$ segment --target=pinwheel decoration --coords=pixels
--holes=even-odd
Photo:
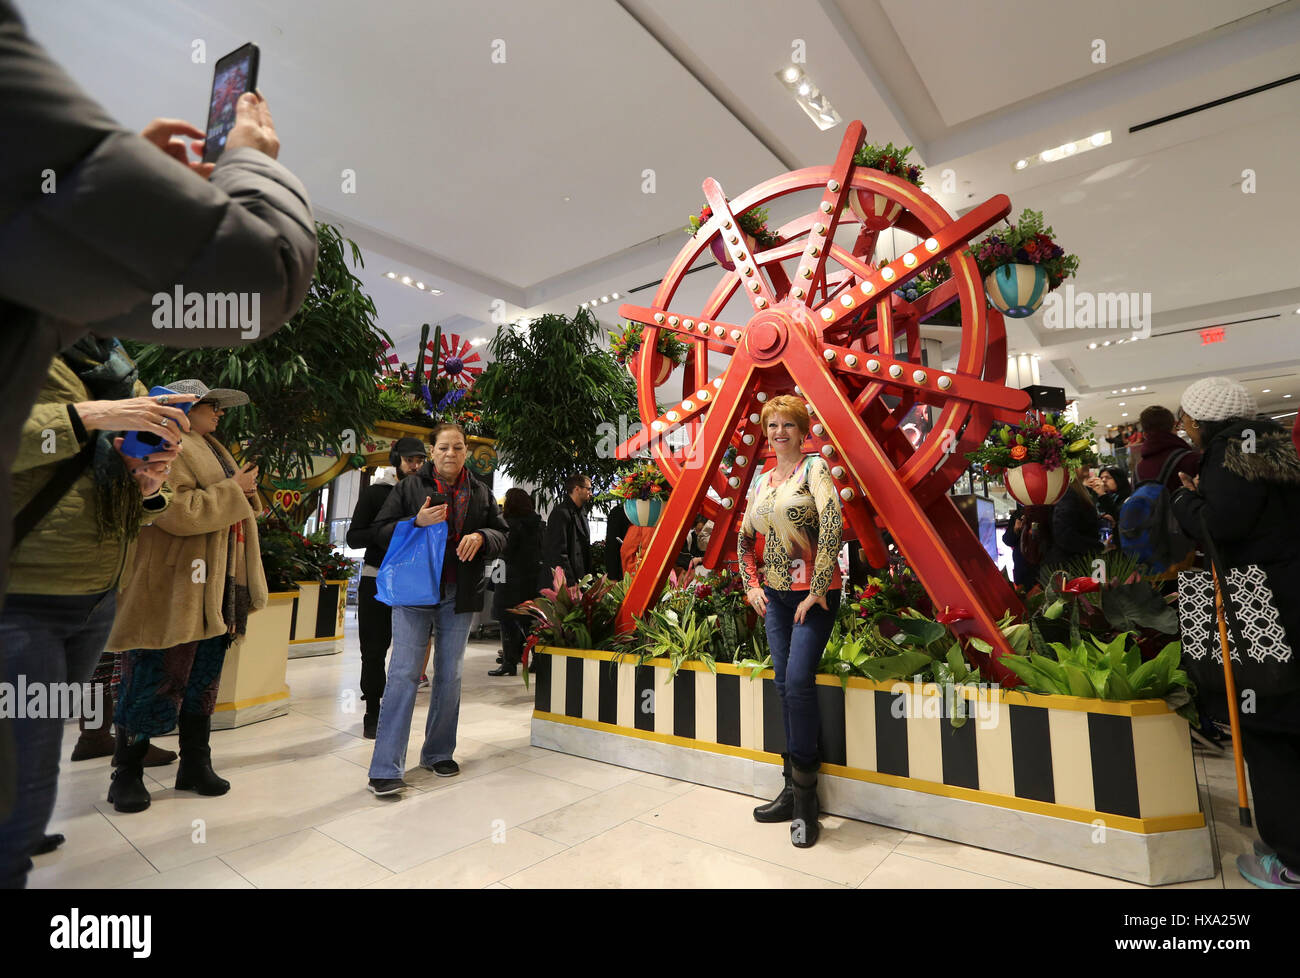
[[[474,351],[472,345],[457,334],[444,334],[439,337],[440,349],[435,351],[431,342],[425,354],[425,367],[429,366],[431,359],[436,357],[437,370],[436,377],[447,380],[453,384],[469,388],[484,370],[484,366],[472,366],[475,362],[482,363],[482,357]]]

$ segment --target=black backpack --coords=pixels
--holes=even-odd
[[[1118,528],[1121,549],[1149,567],[1152,573],[1162,573],[1185,559],[1195,548],[1195,544],[1183,531],[1172,511],[1166,482],[1181,460],[1191,449],[1181,449],[1172,453],[1162,467],[1158,479],[1142,481],[1122,506],[1119,517]]]

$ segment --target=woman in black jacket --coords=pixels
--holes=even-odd
[[[411,518],[418,528],[445,522],[448,528],[438,604],[426,606],[395,605],[392,609],[393,646],[369,774],[369,789],[378,796],[403,791],[406,751],[421,666],[430,633],[434,633],[434,672],[420,765],[445,778],[460,773],[452,756],[456,743],[463,657],[474,613],[483,610],[485,593],[484,564],[504,552],[508,527],[488,487],[472,477],[466,468],[467,446],[463,428],[446,422],[432,431],[432,459],[393,489],[376,518],[375,541],[388,550],[397,524]]]
[[[502,662],[497,669],[489,671],[488,676],[515,676],[522,657],[523,646],[530,616],[514,614],[511,609],[537,596],[539,571],[542,561],[543,524],[528,493],[517,487],[506,492],[504,514],[509,530],[505,549],[506,579],[504,586],[504,611],[500,619],[503,648]]]
[[[1300,460],[1286,430],[1267,418],[1256,417],[1255,401],[1243,386],[1227,378],[1210,377],[1194,383],[1183,393],[1181,423],[1191,439],[1204,453],[1198,479],[1182,474],[1183,487],[1172,496],[1171,507],[1183,531],[1201,540],[1208,531],[1226,568],[1260,565],[1273,592],[1281,623],[1294,656],[1300,656]],[[1300,889],[1300,697],[1254,690],[1254,710],[1241,709],[1242,748],[1249,768],[1257,826],[1266,850],[1237,857],[1237,867],[1243,877],[1262,888]]]
[[[1099,529],[1100,520],[1093,497],[1086,487],[1081,469],[1076,472],[1064,497],[1054,505],[1051,518],[1051,542],[1041,566],[1055,570],[1081,556],[1100,552],[1102,548]]]

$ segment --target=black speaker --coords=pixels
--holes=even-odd
[[[1067,405],[1064,388],[1039,385],[1031,385],[1021,389],[1030,394],[1032,407],[1041,410],[1064,411]]]

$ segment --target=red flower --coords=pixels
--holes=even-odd
[[[952,624],[964,620],[973,619],[973,614],[969,611],[963,608],[952,608],[946,605],[944,611],[936,614],[936,619],[939,623],[946,624]]]
[[[860,599],[868,599],[880,593],[882,589],[879,585],[873,584],[869,584],[868,586],[864,587],[860,595]]]
[[[1063,593],[1076,594],[1094,592],[1101,589],[1100,583],[1090,577],[1077,577],[1066,582],[1062,588]]]

